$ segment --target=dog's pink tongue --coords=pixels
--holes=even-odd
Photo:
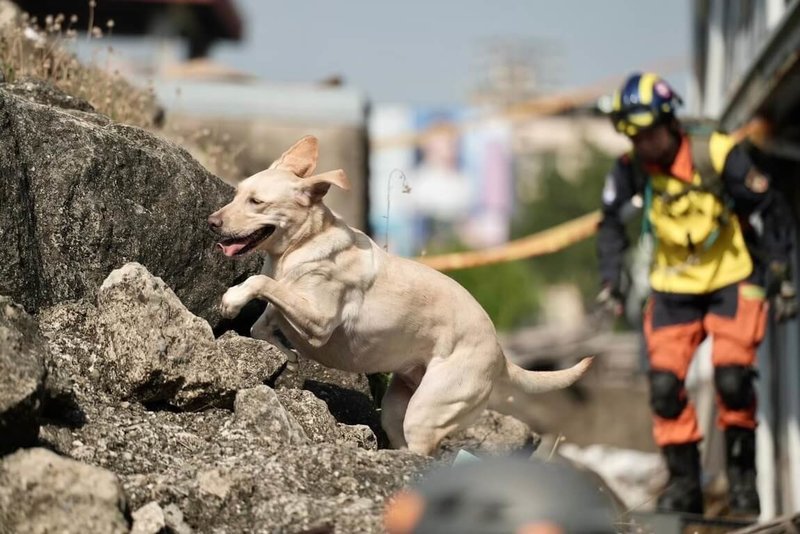
[[[246,243],[237,243],[229,245],[224,245],[218,242],[218,245],[226,256],[233,256],[246,246]]]

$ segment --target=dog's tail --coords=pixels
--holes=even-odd
[[[519,390],[526,394],[536,394],[565,388],[571,385],[581,378],[592,364],[593,357],[586,357],[575,365],[567,369],[555,371],[528,371],[511,362],[507,362],[507,380],[513,389]]]
[[[513,416],[523,421],[528,421],[529,403],[532,395],[565,388],[573,384],[584,375],[592,363],[594,357],[587,357],[568,369],[553,371],[532,371],[526,370],[510,362],[507,362],[507,371],[495,383],[489,405],[490,408],[504,414]]]

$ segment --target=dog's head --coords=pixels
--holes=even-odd
[[[348,180],[342,169],[314,175],[318,157],[318,140],[312,136],[306,136],[297,142],[267,169],[244,180],[238,186],[233,200],[210,216],[207,223],[221,238],[219,245],[226,256],[238,256],[254,250],[278,254],[284,251],[313,212],[319,209],[322,199],[332,184],[346,190],[350,188]]]

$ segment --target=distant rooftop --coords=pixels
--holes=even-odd
[[[154,86],[157,97],[172,113],[231,119],[264,119],[319,123],[360,125],[364,124],[368,100],[362,92],[346,86],[335,86],[303,84],[282,84],[232,78],[225,76],[216,79],[188,78],[182,79],[156,79]]]

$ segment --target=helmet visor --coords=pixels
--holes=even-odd
[[[615,129],[621,133],[630,136],[635,135],[641,131],[656,125],[656,116],[650,108],[644,107],[636,109],[629,109],[623,112],[617,112],[612,114],[612,119]]]

